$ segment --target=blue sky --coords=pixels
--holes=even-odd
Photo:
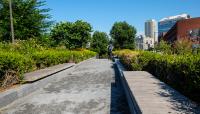
[[[88,22],[93,26],[93,30],[97,30],[109,33],[110,30],[114,22],[119,21],[126,21],[130,24],[136,27],[138,33],[143,33],[144,31],[144,22],[149,19],[156,19],[157,21],[164,17],[166,17],[184,13],[190,14],[193,17],[200,17],[200,0],[46,0],[47,4],[46,8],[47,7],[51,9],[50,14],[52,15],[52,19],[56,21],[56,22],[63,21],[69,21],[73,22],[80,19]]]

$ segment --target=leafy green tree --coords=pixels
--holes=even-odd
[[[74,23],[70,22],[61,22],[56,24],[51,31],[51,38],[54,39],[56,45],[57,44],[64,44],[68,49],[81,48],[85,48],[87,44],[91,38],[91,36],[92,28],[90,24],[81,20],[79,20]]]
[[[15,33],[15,39],[18,39],[25,40],[30,38],[39,37],[48,30],[52,23],[52,21],[48,20],[51,18],[49,14],[46,13],[48,13],[50,9],[44,9],[40,7],[45,5],[45,1],[33,0],[12,0],[13,16],[14,27]],[[8,0],[0,0],[0,41],[10,41],[11,39],[10,24],[9,5]]]
[[[100,57],[101,56],[107,53],[108,49],[107,48],[109,42],[109,38],[107,34],[104,32],[95,31],[92,37],[91,48],[98,53],[99,53]]]
[[[77,39],[77,43],[76,41],[72,40],[74,44],[77,44],[77,47],[80,48],[80,47],[85,48],[87,44],[90,40],[91,38],[92,26],[88,23],[81,20],[76,21],[73,25],[74,25],[72,30],[73,38],[73,39]]]
[[[136,31],[135,27],[132,27],[134,26],[128,24],[128,23],[124,21],[125,22],[118,22],[114,23],[114,24],[110,32],[110,34],[112,38],[114,41],[114,46],[115,48],[124,49],[134,49],[135,47],[135,43],[134,43],[135,41],[134,40],[136,35]]]

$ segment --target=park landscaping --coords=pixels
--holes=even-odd
[[[117,55],[128,70],[140,71],[142,70],[150,72],[152,74],[164,82],[170,85],[177,90],[190,98],[195,101],[200,102],[200,97],[199,99],[200,93],[200,55],[198,54],[194,55],[190,54],[180,55],[174,54],[170,54],[158,53],[146,51],[137,51],[125,50],[121,50],[119,51],[115,51],[114,54]]]
[[[23,81],[23,74],[29,72],[40,69],[63,63],[73,62],[77,63],[84,60],[95,56],[96,54],[97,53],[84,49],[69,50],[61,47],[48,47],[42,46],[39,44],[34,40],[28,40],[26,41],[19,41],[14,44],[8,43],[1,43],[0,46],[0,87],[4,87],[19,83]]]

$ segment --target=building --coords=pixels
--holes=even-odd
[[[193,18],[177,21],[175,25],[166,33],[166,36],[165,34],[163,38],[166,42],[167,41],[171,43],[175,42],[177,40],[187,38],[193,42],[193,44],[200,44],[200,17],[196,18]]]
[[[147,50],[151,48],[154,48],[154,38],[146,37],[144,35],[140,35],[136,37],[135,41],[136,45],[136,49],[141,50]]]
[[[136,49],[145,50],[147,50],[151,48],[154,48],[154,43],[158,41],[157,38],[158,40],[157,35],[157,22],[153,19],[149,20],[148,19],[145,23],[145,35],[140,35],[137,37],[136,37],[135,41],[136,45]]]
[[[152,19],[153,20],[147,20],[145,23],[145,36],[150,38],[154,38],[157,42],[157,22],[156,21]]]
[[[172,16],[165,18],[161,19],[158,23],[158,31],[159,41],[160,39],[160,38],[164,36],[176,23],[176,22],[180,20],[189,19],[190,17],[190,15],[186,14],[182,14],[180,15]]]
[[[143,50],[143,37],[145,36],[142,35],[140,35],[136,37],[135,40],[135,46],[137,50]]]

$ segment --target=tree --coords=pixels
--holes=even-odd
[[[108,35],[104,32],[95,31],[92,37],[91,48],[98,53],[99,53],[99,54],[101,57],[104,53],[105,55],[108,50],[107,48],[109,41]]]
[[[136,41],[134,41],[136,34],[136,30],[133,26],[128,24],[128,23],[124,21],[125,22],[118,22],[114,23],[114,24],[110,32],[110,34],[112,38],[114,41],[114,47],[116,48],[125,49],[125,48],[129,49],[133,49],[135,48],[135,44],[134,42]]]
[[[90,24],[81,20],[79,20],[74,23],[70,22],[61,22],[56,24],[51,31],[51,38],[54,39],[56,44],[63,44],[69,49],[80,48],[84,48],[91,38],[91,36],[92,28]]]
[[[48,30],[52,23],[52,21],[48,20],[51,18],[49,14],[46,13],[48,13],[50,9],[43,9],[40,7],[45,5],[45,1],[31,0],[14,0],[12,1],[13,13],[13,17],[15,33],[15,37],[16,39],[25,40],[30,38],[39,37]],[[11,36],[9,12],[9,5],[8,0],[0,0],[0,41],[11,41]]]

